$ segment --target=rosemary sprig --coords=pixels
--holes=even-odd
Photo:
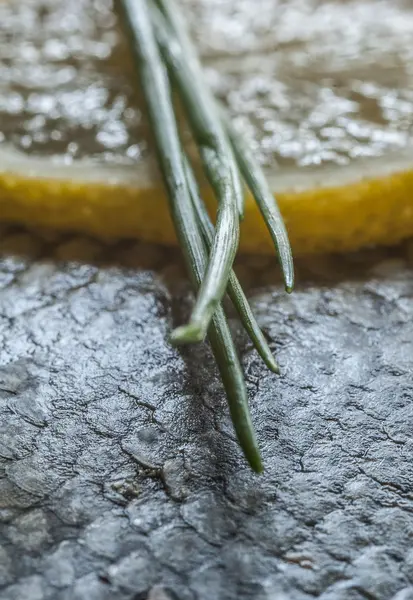
[[[233,126],[222,110],[221,116],[226,132],[230,139],[238,166],[260,210],[275,245],[279,259],[283,275],[286,291],[291,292],[294,286],[294,271],[292,254],[285,226],[275,199],[269,188],[266,178],[260,166],[255,159],[247,144]],[[163,14],[170,28],[155,14],[154,18],[157,26],[158,41],[162,42],[162,48],[168,60],[169,67],[174,73],[183,67],[177,60],[177,52],[174,44],[178,42],[182,50],[179,57],[191,65],[192,71],[197,74],[196,87],[203,81],[201,68],[196,51],[193,46],[178,8],[173,0],[152,0]],[[180,90],[183,95],[185,91],[182,86],[182,79],[176,78],[176,83],[180,86]]]
[[[279,368],[260,328],[254,316],[248,301],[236,276],[233,270],[231,271],[228,284],[227,291],[230,298],[239,315],[241,322],[252,341],[256,349],[266,365],[273,372],[279,374]],[[200,196],[196,180],[188,161],[186,159],[185,166],[190,194],[201,232],[208,249],[211,247],[213,238],[214,228],[204,204]]]
[[[168,23],[162,13],[153,4],[151,17],[155,26],[157,40],[181,96],[194,137],[197,143],[205,170],[218,201],[217,222],[207,270],[188,324],[180,327],[174,331],[171,340],[177,344],[203,340],[216,307],[224,295],[239,241],[239,207],[243,199],[242,186],[239,173],[230,144],[219,116],[215,102],[198,71],[195,61],[186,61],[181,46],[170,33]],[[242,198],[238,197],[241,192]]]
[[[172,217],[194,287],[202,286],[207,268],[208,256],[195,214],[190,193],[187,176],[193,177],[183,155],[176,122],[167,73],[159,53],[154,34],[146,0],[122,0],[122,5],[134,52],[139,64],[141,81],[147,103],[148,111],[156,143],[160,166],[168,192]],[[242,449],[251,467],[257,472],[261,472],[263,468],[248,408],[245,384],[241,368],[222,307],[217,303],[208,331],[208,336],[224,385],[235,430]]]

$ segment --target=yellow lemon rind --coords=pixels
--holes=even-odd
[[[56,230],[81,232],[104,239],[133,238],[164,244],[175,244],[176,240],[161,179],[149,167],[137,169],[131,167],[107,168],[94,165],[54,166],[50,161],[26,158],[7,166],[0,174],[0,221],[36,227],[48,227]],[[413,160],[411,169],[405,157],[400,157],[380,168],[380,160],[372,167],[359,167],[358,172],[367,173],[366,177],[357,180],[355,174],[338,168],[336,174],[328,170],[320,171],[312,178],[302,174],[298,176],[273,173],[270,179],[287,226],[294,255],[335,251],[339,252],[352,251],[364,246],[394,244],[413,234]],[[263,221],[253,200],[247,197],[245,219],[242,225],[240,250],[249,253],[268,253],[274,250]],[[208,203],[213,206],[209,191],[205,190]]]

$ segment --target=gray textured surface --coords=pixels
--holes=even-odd
[[[211,358],[202,347],[181,354],[166,343],[172,323],[183,319],[190,300],[178,258],[170,251],[131,245],[105,249],[106,256],[127,266],[99,265],[103,249],[89,241],[45,242],[21,232],[3,233],[0,269],[0,328],[1,350],[0,391],[0,600],[176,600],[308,600],[411,600],[413,596],[413,410],[412,405],[413,323],[411,251],[378,252],[341,259],[323,259],[299,265],[300,287],[292,297],[285,296],[278,285],[269,283],[272,264],[255,258],[241,265],[241,277],[247,285],[261,323],[276,350],[284,374],[279,379],[265,370],[240,331],[236,330],[247,374],[253,416],[266,464],[266,474],[258,478],[248,470],[235,443],[222,392]]]

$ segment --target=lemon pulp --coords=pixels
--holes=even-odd
[[[295,253],[353,249],[365,244],[392,243],[413,233],[413,161],[411,151],[413,124],[413,8],[401,1],[253,0],[239,1],[182,0],[205,65],[206,75],[216,95],[225,102],[238,127],[249,135],[258,157],[266,169],[286,221]],[[172,243],[174,239],[159,176],[152,160],[139,90],[127,46],[118,27],[115,8],[110,0],[12,0],[0,4],[0,212],[3,220],[80,230],[104,237],[136,236],[153,241]],[[249,251],[267,251],[272,248],[256,208],[249,201],[240,247]]]

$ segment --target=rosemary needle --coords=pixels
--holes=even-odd
[[[160,56],[153,33],[146,0],[122,0],[122,5],[135,54],[139,63],[141,80],[156,143],[159,161],[168,192],[171,211],[178,237],[180,241],[193,284],[196,288],[202,283],[207,263],[207,252],[198,225],[192,205],[187,178],[188,171],[185,167],[172,101],[168,77]],[[209,327],[208,334],[213,352],[223,381],[234,426],[240,445],[251,467],[257,472],[261,472],[263,468],[248,408],[245,384],[241,368],[222,307],[218,305]]]
[[[222,111],[221,116],[227,133],[230,139],[239,168],[260,210],[277,250],[287,292],[291,292],[294,285],[294,271],[292,254],[287,232],[276,202],[260,166],[255,159],[247,144],[243,139],[241,135],[236,132],[229,119]],[[179,10],[173,0],[153,0],[161,10],[168,22],[185,55],[185,59],[191,64],[193,69],[200,71],[200,66],[197,55],[189,36]],[[171,36],[164,35],[163,40],[171,44]]]
[[[172,341],[176,344],[203,340],[216,307],[224,295],[238,246],[239,234],[238,194],[243,193],[239,173],[230,144],[222,124],[216,105],[194,63],[185,59],[180,45],[169,32],[170,28],[162,12],[152,5],[152,17],[158,43],[178,88],[195,138],[197,142],[204,168],[218,200],[218,207],[214,238],[212,243],[208,266],[193,310],[188,324],[180,327],[172,334]]]
[[[234,272],[231,271],[228,284],[227,292],[231,300],[239,315],[241,321],[246,331],[250,337],[256,349],[266,365],[273,372],[279,374],[279,368],[252,311],[247,299],[237,278]],[[190,194],[191,198],[204,241],[209,249],[212,242],[214,229],[204,204],[199,194],[198,186],[191,167],[188,160],[185,160],[185,167]]]
[[[294,285],[294,270],[292,254],[287,232],[284,223],[274,196],[271,191],[265,176],[260,166],[257,162],[241,136],[236,131],[229,119],[225,119],[224,122],[229,135],[240,170],[260,210],[277,250],[278,255],[282,270],[284,279],[285,288],[288,293],[292,292]]]
[[[263,466],[249,412],[247,400],[247,393],[243,374],[223,309],[220,305],[215,313],[208,331],[208,335],[212,350],[218,366],[226,392],[230,412],[235,431],[243,453],[252,469],[259,474],[263,471]]]
[[[208,109],[210,113],[214,110],[214,100],[210,93],[209,89],[204,85],[203,78],[203,71],[197,55],[193,48],[181,17],[180,12],[173,0],[152,0],[152,6],[156,5],[171,27],[183,50],[186,60],[191,72],[194,74],[196,83],[209,105]],[[241,178],[237,172],[235,157],[230,144],[225,143],[225,149],[230,160],[230,166],[233,173],[233,182],[240,218],[244,219],[245,201],[245,196],[244,189]],[[165,23],[159,14],[155,17],[158,19],[158,25],[164,27]],[[226,141],[224,133],[219,123],[221,141]]]

